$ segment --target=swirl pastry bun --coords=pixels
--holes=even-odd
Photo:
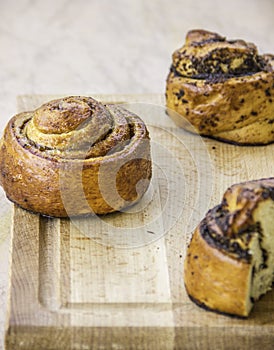
[[[172,65],[167,79],[166,90],[166,104],[168,108],[168,113],[178,126],[199,134],[228,142],[242,145],[257,144],[267,144],[274,141],[274,55],[259,55],[256,46],[241,40],[230,41],[215,33],[202,30],[193,30],[187,33],[185,45],[181,48],[174,52]]]
[[[248,316],[254,303],[258,299],[270,289],[274,280],[274,229],[273,225],[274,209],[274,178],[269,178],[237,184],[228,189],[224,195],[222,202],[207,213],[205,217],[195,231],[187,251],[184,275],[186,289],[191,299],[199,305],[218,312],[244,317]]]
[[[89,97],[80,97],[72,96],[46,103],[34,111],[20,113],[12,118],[5,129],[0,146],[0,180],[8,198],[23,208],[35,212],[54,217],[76,216],[90,213],[103,214],[119,210],[137,202],[147,190],[151,176],[150,140],[148,131],[143,121],[136,115],[116,105],[104,105]]]

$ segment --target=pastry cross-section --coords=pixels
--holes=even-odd
[[[273,223],[274,213],[274,178],[269,178],[234,185],[227,190],[221,203],[209,211],[196,229],[187,250],[184,275],[186,289],[191,299],[199,305],[211,310],[227,314],[247,317],[252,309],[254,302],[271,289],[274,278],[274,227]]]

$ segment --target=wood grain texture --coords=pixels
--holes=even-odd
[[[121,95],[117,96],[94,96],[104,101],[129,101],[128,108],[140,114],[147,124],[151,135],[153,162],[153,177],[150,189],[142,201],[128,211],[98,218],[72,219],[52,219],[39,216],[14,207],[13,220],[13,237],[12,270],[10,297],[10,310],[6,335],[6,349],[214,349],[256,349],[260,346],[272,350],[274,339],[274,291],[270,292],[257,303],[249,319],[245,320],[231,318],[202,310],[188,300],[183,283],[183,262],[187,243],[195,226],[209,208],[219,202],[226,188],[236,182],[271,176],[274,172],[273,145],[262,147],[238,147],[199,137],[178,129],[166,115],[163,96],[157,95]],[[23,96],[18,99],[20,111],[34,108],[56,96]]]

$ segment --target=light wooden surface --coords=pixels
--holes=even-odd
[[[97,97],[105,101],[130,102],[127,107],[140,115],[147,123],[151,136],[154,173],[150,189],[140,204],[126,212],[98,218],[64,220],[44,218],[15,207],[13,213],[13,236],[12,269],[10,296],[10,308],[6,338],[7,349],[201,349],[256,349],[261,346],[265,349],[272,349],[274,340],[274,291],[270,292],[258,302],[248,320],[235,319],[202,310],[191,302],[186,295],[183,283],[183,262],[187,243],[192,230],[209,208],[219,202],[224,191],[232,183],[274,175],[274,145],[263,147],[239,147],[199,137],[178,129],[166,115],[162,95],[110,95]],[[23,96],[18,101],[18,110],[29,110],[54,96]]]

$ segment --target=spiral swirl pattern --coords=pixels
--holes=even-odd
[[[103,214],[120,209],[136,202],[146,191],[151,175],[149,134],[143,121],[137,116],[118,106],[112,105],[105,105],[89,97],[72,96],[51,101],[43,105],[34,111],[21,113],[12,118],[5,130],[0,150],[1,162],[1,181],[8,197],[23,208],[51,216],[64,216],[68,215],[62,191],[70,189],[70,194],[64,197],[71,198],[71,203],[66,203],[69,207],[69,215],[81,215],[89,212]],[[101,172],[106,172],[108,177],[116,177],[116,189],[107,188],[112,199],[111,205],[103,198],[100,187],[100,179],[107,177]],[[79,186],[88,203],[83,203],[78,194]],[[135,188],[142,179],[149,180],[142,186],[138,186],[138,194]],[[116,197],[111,195],[112,190]]]
[[[167,79],[166,94],[166,102],[169,109],[168,113],[174,120],[177,125],[190,131],[229,142],[240,144],[266,144],[274,141],[274,125],[272,121],[274,117],[274,55],[259,55],[255,45],[241,40],[227,40],[218,34],[202,30],[194,30],[187,33],[185,45],[174,53],[172,65]]]

